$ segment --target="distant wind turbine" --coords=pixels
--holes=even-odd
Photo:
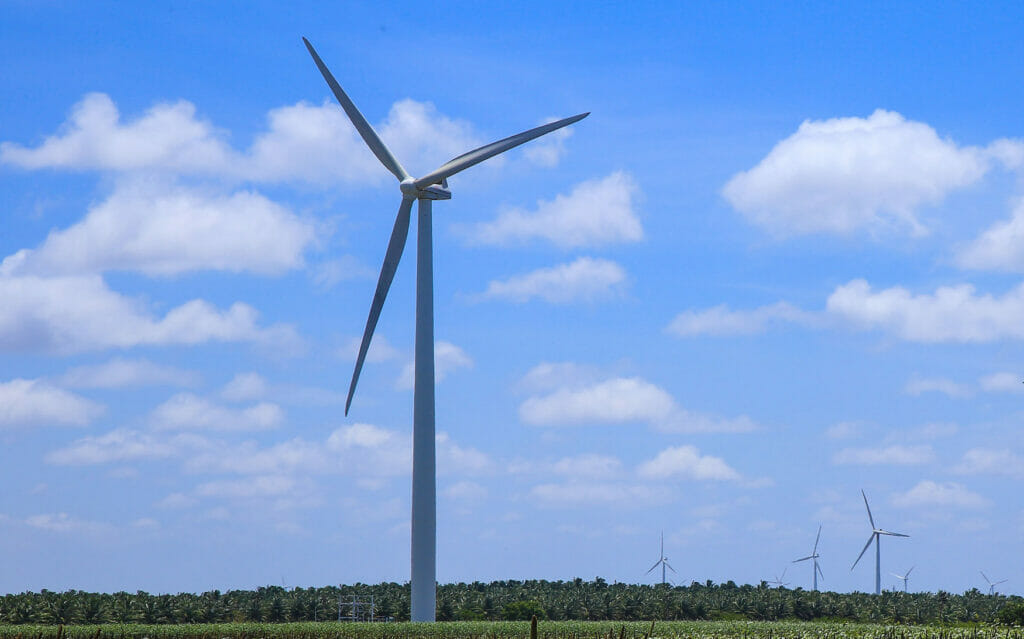
[[[887,531],[876,527],[867,500],[866,495],[862,489],[862,495],[872,528],[872,532],[867,543],[860,554],[851,567],[851,572],[874,540],[876,547],[875,594],[880,596],[881,590],[880,559],[880,536],[884,535],[902,537],[909,537],[909,535]]]
[[[906,593],[908,589],[907,585],[909,576],[913,570],[914,566],[912,566],[904,575],[900,575],[895,573],[889,573],[892,575],[903,581],[904,587],[904,592]]]
[[[664,543],[663,532],[661,535],[661,543],[660,558],[645,574],[649,574],[660,565],[662,569],[662,585],[666,584],[666,568],[670,570],[675,574],[679,574],[669,564],[667,558],[664,553]]]
[[[374,155],[399,181],[401,201],[386,252],[355,364],[345,406],[347,415],[367,352],[384,303],[406,243],[413,201],[418,202],[418,218],[415,332],[411,544],[411,621],[434,621],[436,600],[436,516],[435,431],[432,201],[451,199],[447,179],[466,169],[536,138],[581,120],[590,113],[584,113],[540,126],[489,144],[456,157],[424,176],[417,178],[409,175],[380,138],[341,87],[309,42],[302,38],[317,67],[355,128]]]
[[[775,580],[766,580],[766,583],[770,584],[774,584],[778,587],[784,587],[790,583],[784,581],[784,577],[786,572],[785,566],[780,576],[776,576]]]
[[[1004,579],[997,581],[993,582],[986,576],[984,572],[979,571],[989,586],[989,595],[996,595],[995,586],[1004,583],[1009,579]]]
[[[795,560],[791,563],[796,563],[808,560],[813,560],[813,568],[812,572],[813,578],[813,590],[818,591],[818,575],[820,574],[823,579],[823,574],[818,563],[818,559],[820,556],[817,551],[819,541],[822,527],[819,524],[819,528],[811,555]]]

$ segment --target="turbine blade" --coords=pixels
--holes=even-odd
[[[875,539],[876,534],[872,533],[867,543],[862,550],[860,554],[851,567],[851,571],[852,571],[871,544]]]
[[[909,537],[909,535],[898,533],[882,530],[880,530],[876,531],[880,534],[891,536],[905,537]]]
[[[663,562],[660,558],[645,574],[649,574],[651,572],[656,568]]]
[[[813,559],[813,555],[794,560],[790,563],[795,563],[811,559]]]
[[[588,116],[588,112],[534,128],[489,144],[454,158],[425,176],[415,180],[414,184],[416,188],[420,189],[448,178],[459,172],[531,140],[576,122]]]
[[[998,585],[1004,583],[1008,581],[1008,579],[1005,579],[1001,580],[996,582],[995,581],[993,585]]]
[[[817,549],[820,538],[822,527],[820,524],[819,527],[817,534],[816,539],[813,550],[812,551],[812,555],[816,554]]]
[[[820,568],[820,567],[816,561],[815,564],[815,568],[822,579],[824,579],[824,577],[823,573]]]
[[[403,198],[396,219],[380,273],[375,293],[368,316],[348,393],[345,408],[345,415],[347,416],[359,376],[377,323],[384,303],[406,243],[410,222],[410,215],[413,199]]]
[[[980,573],[986,581],[988,583],[991,585],[992,584],[991,580],[987,577],[983,571],[979,571]]]
[[[906,574],[906,577],[910,577],[909,576],[913,570],[916,566],[912,566],[911,569],[910,568]]]
[[[666,562],[665,565],[665,566],[675,574],[678,574],[671,565]]]
[[[383,142],[341,87],[321,59],[309,41],[303,37],[303,41],[317,66],[338,101],[364,141],[373,153],[384,166],[400,181],[410,177]]]
[[[862,494],[869,518],[873,531],[876,527],[874,523],[872,514],[867,500],[866,495],[862,488]]]

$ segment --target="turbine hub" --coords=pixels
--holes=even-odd
[[[415,178],[410,177],[401,181],[400,188],[404,198],[409,199],[417,199],[444,200],[451,199],[451,193],[447,187],[446,180],[442,185],[433,184],[421,189],[416,188],[415,183]]]

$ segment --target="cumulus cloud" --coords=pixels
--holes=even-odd
[[[250,401],[263,398],[267,394],[268,386],[266,381],[260,374],[253,372],[238,373],[221,389],[221,396],[226,400],[235,402]]]
[[[995,449],[985,448],[974,448],[966,451],[961,460],[953,469],[955,473],[968,475],[981,474],[1001,475],[1015,477],[1024,477],[1024,457],[1006,448]]]
[[[471,244],[506,245],[537,239],[545,240],[561,248],[580,248],[643,240],[643,229],[635,208],[638,188],[630,174],[619,171],[604,178],[591,180],[579,184],[567,195],[558,195],[553,201],[539,201],[536,210],[531,212],[515,209],[505,210],[493,221],[461,229]]]
[[[386,178],[387,173],[362,142],[339,106],[331,98],[316,106],[303,102],[270,110],[267,116],[267,127],[246,151],[233,150],[226,142],[227,134],[196,115],[196,106],[186,101],[155,105],[134,120],[124,121],[110,96],[93,92],[73,107],[67,123],[35,149],[9,142],[0,144],[0,162],[31,169],[54,168],[124,172],[157,171],[175,174],[267,181],[299,181],[317,184],[366,183]],[[374,127],[408,169],[430,170],[444,162],[479,145],[481,141],[468,124],[441,115],[432,104],[405,99],[394,103],[384,121]]]
[[[904,493],[896,493],[890,498],[893,505],[904,507],[929,507],[942,506],[973,509],[986,507],[992,504],[989,500],[976,493],[970,491],[962,485],[953,482],[939,483],[929,480],[923,480]]]
[[[951,191],[973,184],[985,174],[990,164],[987,151],[974,147],[961,147],[952,141],[940,138],[933,128],[923,123],[910,121],[897,113],[879,109],[866,118],[852,117],[803,122],[795,133],[777,144],[754,168],[733,176],[721,191],[728,202],[754,223],[780,235],[826,232],[844,234],[864,228],[872,230],[895,227],[918,235],[926,230],[915,213],[919,207],[940,202]]]
[[[41,380],[15,379],[7,382],[0,382],[0,428],[35,426],[83,426],[88,424],[104,412],[104,407],[90,400],[49,384]]]
[[[530,496],[538,501],[542,506],[557,507],[596,505],[643,506],[666,502],[669,498],[669,491],[663,487],[640,484],[597,482],[581,482],[571,481],[562,483],[545,483],[534,486],[530,492]]]
[[[649,479],[659,479],[680,478],[698,480],[741,480],[740,474],[728,465],[723,459],[707,455],[702,456],[696,447],[688,446],[671,447],[662,451],[652,459],[642,463],[636,470],[641,477]]]
[[[1016,204],[1009,220],[998,222],[988,229],[958,252],[956,261],[961,267],[971,269],[1003,271],[1017,273],[1024,273],[1024,199]]]
[[[974,395],[969,385],[960,384],[948,379],[942,378],[927,378],[914,376],[904,385],[904,392],[910,395],[918,396],[924,393],[935,392],[944,394],[952,398],[966,398]]]
[[[837,288],[827,299],[828,312],[861,328],[884,330],[906,340],[922,342],[987,342],[1003,339],[1024,339],[1024,284],[1019,285],[1000,297],[976,294],[974,287],[970,285],[940,287],[932,294],[915,295],[903,287],[895,287],[875,292],[865,280],[857,279]]]
[[[917,465],[929,463],[934,460],[935,456],[932,447],[928,445],[905,446],[900,444],[886,447],[876,448],[848,448],[840,451],[834,455],[833,462],[837,464],[860,465]]]
[[[189,435],[181,435],[170,437],[164,437],[158,434],[127,429],[117,429],[101,435],[85,437],[47,454],[45,458],[48,463],[69,466],[94,465],[150,459],[159,459],[175,457],[187,450],[206,448],[211,444],[204,439]]]
[[[730,310],[725,304],[702,310],[688,310],[677,315],[666,329],[671,333],[683,337],[710,335],[714,336],[737,335],[748,335],[764,332],[770,326],[786,323],[809,323],[813,321],[813,315],[784,302],[779,302],[774,304],[760,307],[752,310]]]
[[[1017,394],[1024,392],[1024,385],[1020,374],[1008,372],[998,372],[982,377],[979,381],[980,386],[984,391],[991,392],[1001,392]]]
[[[490,282],[482,297],[523,303],[535,298],[555,304],[562,304],[580,301],[589,302],[615,297],[625,286],[626,274],[623,268],[616,263],[608,260],[582,257],[571,263],[540,269],[502,281],[496,280]]]
[[[848,422],[840,422],[827,427],[824,434],[827,438],[834,439],[849,439],[857,437],[863,432],[863,427],[860,423],[846,421]]]
[[[75,534],[102,535],[114,532],[114,527],[107,523],[81,519],[70,515],[64,512],[58,513],[40,514],[27,517],[25,523],[31,527],[48,532]]]
[[[245,431],[273,429],[280,425],[284,418],[284,413],[276,404],[262,402],[246,408],[239,409],[223,407],[190,393],[179,393],[155,408],[150,417],[153,427],[159,430],[196,430]]]
[[[435,344],[434,362],[435,374],[435,383],[439,383],[451,373],[461,368],[472,368],[473,360],[459,347],[451,343],[438,340]],[[415,367],[414,362],[409,362],[404,367],[396,384],[398,388],[408,390],[413,389],[415,381]]]
[[[562,387],[548,394],[527,398],[519,408],[520,417],[526,424],[547,426],[582,425],[587,424],[645,422],[660,430],[668,432],[746,432],[756,429],[757,425],[746,416],[730,419],[704,415],[688,411],[680,407],[665,390],[641,378],[615,378],[588,385]]]
[[[575,456],[563,458],[554,463],[551,468],[553,472],[575,478],[608,478],[616,476],[621,472],[622,464],[618,458],[612,456],[595,454],[583,454]]]
[[[145,359],[129,359],[116,357],[102,364],[79,366],[69,370],[60,377],[60,381],[64,386],[82,388],[122,388],[140,386],[191,386],[198,382],[199,374],[194,372],[155,363]]]
[[[63,354],[111,348],[125,348],[142,345],[197,344],[211,341],[252,342],[285,350],[295,350],[299,340],[292,327],[280,325],[264,328],[257,325],[257,311],[246,304],[237,303],[222,312],[204,300],[193,300],[170,310],[163,318],[154,318],[140,301],[125,297],[109,289],[101,277],[93,275],[53,277],[21,276],[13,277],[0,274],[0,296],[5,302],[0,308],[0,350],[53,352]]]
[[[550,168],[558,164],[566,152],[566,142],[573,132],[572,127],[564,127],[533,141],[524,148],[523,153],[527,160],[539,166]],[[548,118],[537,126],[556,121],[561,118]]]
[[[128,271],[163,277],[198,270],[248,271],[264,274],[277,274],[303,266],[303,253],[314,242],[315,226],[256,192],[244,191],[224,195],[193,187],[166,185],[154,180],[132,180],[121,183],[107,199],[91,209],[83,220],[66,229],[51,232],[40,248],[23,250],[5,259],[0,271],[10,274],[59,275]]]

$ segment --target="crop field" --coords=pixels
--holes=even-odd
[[[469,622],[410,623],[362,623],[340,622],[292,623],[163,624],[159,625],[133,624],[76,625],[71,626],[9,625],[0,626],[0,639],[435,639],[525,639],[531,636],[530,622]],[[978,624],[954,627],[810,622],[677,621],[655,622],[615,622],[543,621],[538,624],[537,639],[900,639],[1024,639],[1024,628]]]

